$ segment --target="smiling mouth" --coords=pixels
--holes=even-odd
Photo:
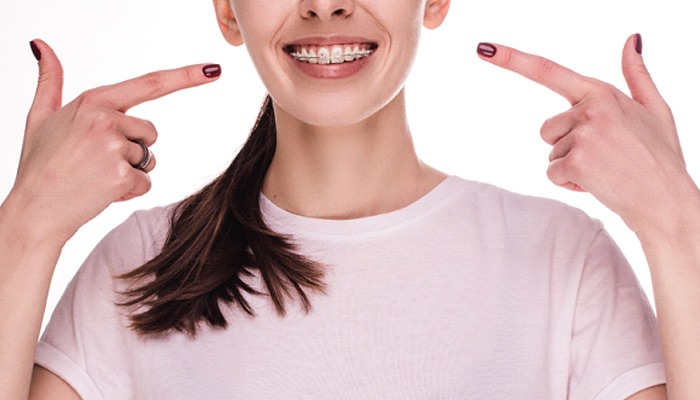
[[[300,62],[312,64],[319,64],[324,65],[350,63],[368,57],[377,49],[378,45],[374,43],[351,43],[347,44],[338,44],[327,46],[305,45],[288,45],[283,48],[291,57]]]

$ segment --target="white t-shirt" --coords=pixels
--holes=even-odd
[[[312,296],[313,308],[308,315],[291,306],[287,316],[279,317],[266,297],[251,298],[258,316],[252,317],[234,308],[225,311],[230,325],[227,330],[206,328],[194,339],[181,334],[142,338],[127,328],[126,311],[113,304],[121,298],[114,293],[128,286],[112,277],[137,267],[157,254],[166,234],[171,207],[136,213],[107,236],[90,256],[68,288],[38,345],[36,362],[64,378],[86,399],[422,399],[623,399],[640,390],[664,382],[662,359],[654,315],[628,264],[600,225],[579,211],[554,201],[518,195],[487,185],[450,177],[421,199],[403,209],[383,215],[344,221],[312,219],[289,214],[264,198],[261,202],[266,221],[279,232],[292,234],[304,254],[327,265],[327,294]]]

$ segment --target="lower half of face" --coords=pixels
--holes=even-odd
[[[306,1],[292,0],[277,0],[274,8],[257,0],[232,0],[243,37],[257,70],[275,103],[291,116],[307,124],[326,127],[354,125],[372,117],[394,100],[403,87],[414,59],[421,29],[423,0],[386,0],[381,2],[358,0]]]

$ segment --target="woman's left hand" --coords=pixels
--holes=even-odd
[[[697,189],[687,173],[672,113],[654,84],[641,58],[641,36],[633,35],[625,43],[622,60],[623,72],[631,93],[631,98],[611,85],[576,73],[547,59],[524,53],[504,46],[481,43],[477,52],[485,60],[535,81],[566,98],[572,105],[571,109],[547,120],[541,128],[541,137],[552,146],[548,176],[555,184],[573,190],[589,192],[609,208],[621,216],[628,226],[635,231],[653,226],[666,215],[676,196],[689,193],[697,196]]]

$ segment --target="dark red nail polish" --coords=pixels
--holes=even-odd
[[[220,65],[216,64],[212,64],[204,66],[202,70],[204,75],[208,78],[212,78],[220,76],[221,72],[221,68]]]
[[[33,54],[37,61],[41,60],[41,52],[34,42],[35,41],[30,41],[30,47]]]
[[[641,34],[637,33],[636,35],[635,33],[635,48],[638,54],[642,54],[643,47]]]
[[[491,44],[487,43],[479,43],[477,50],[478,54],[479,54],[485,57],[490,58],[494,56],[496,54],[497,50],[495,46]]]

